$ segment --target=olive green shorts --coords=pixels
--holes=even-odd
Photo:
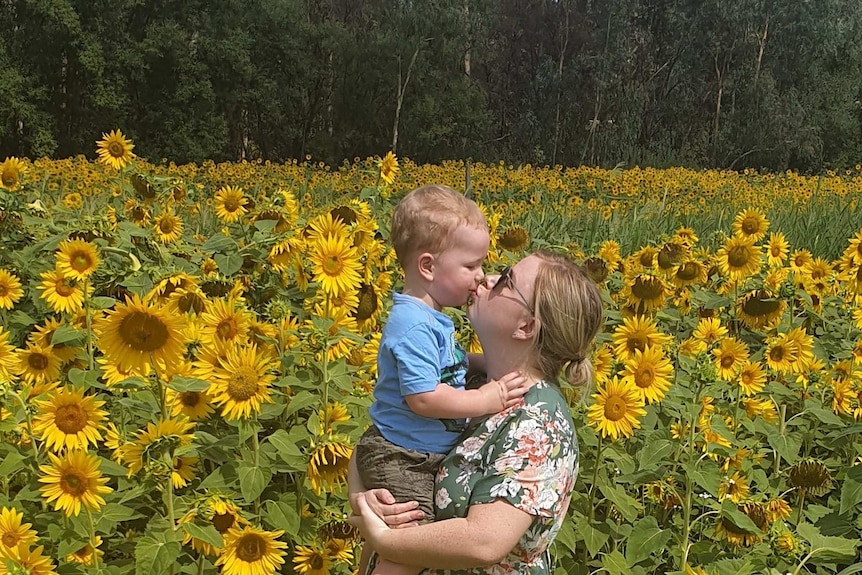
[[[424,453],[403,448],[388,441],[380,433],[376,426],[371,425],[354,447],[357,467],[364,486],[368,489],[385,488],[389,490],[398,502],[417,501],[420,509],[425,513],[425,519],[419,523],[434,521],[434,508],[433,497],[435,478],[440,465],[447,453]]]

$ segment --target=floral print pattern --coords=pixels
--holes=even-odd
[[[502,499],[534,517],[532,524],[516,546],[502,562],[494,566],[463,571],[436,570],[425,573],[488,575],[549,575],[547,549],[560,527],[567,510],[578,471],[579,451],[568,406],[557,388],[545,382],[539,382],[528,391],[522,403],[483,420],[472,428],[471,434],[458,445],[443,462],[436,479],[435,502],[437,520],[466,516],[470,506]]]

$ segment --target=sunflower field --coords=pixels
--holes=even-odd
[[[541,167],[459,162],[419,166],[389,154],[332,167],[314,162],[178,165],[149,163],[135,157],[132,142],[116,130],[97,143],[98,161],[6,158],[0,171],[0,574],[98,573],[268,575],[273,573],[354,574],[362,542],[347,521],[346,472],[353,445],[368,424],[380,330],[400,274],[387,239],[390,210],[404,192],[424,183],[444,183],[471,195],[485,211],[491,232],[488,272],[541,247],[564,252],[581,263],[603,290],[607,318],[592,358],[597,380],[590,390],[566,388],[581,443],[581,469],[570,511],[552,549],[556,574],[813,574],[860,573],[862,519],[862,169],[819,176],[704,171]],[[466,347],[480,349],[460,311],[452,310]]]

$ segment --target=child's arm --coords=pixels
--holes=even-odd
[[[478,389],[470,390],[460,390],[444,384],[438,384],[434,391],[407,395],[403,397],[413,412],[421,416],[438,419],[451,418],[469,418],[496,413],[516,404],[528,389],[525,385],[527,378],[519,372],[511,372],[500,379],[490,381]]]

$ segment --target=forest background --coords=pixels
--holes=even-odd
[[[92,156],[92,140],[110,127],[119,127],[137,143],[135,153],[157,163],[164,158],[177,162],[304,159],[307,155],[331,165],[392,150],[421,164],[453,159],[560,165],[641,165],[795,170],[810,173],[862,163],[862,4],[855,0],[778,1],[772,0],[426,0],[4,0],[0,5],[0,155],[65,157],[82,153]]]

